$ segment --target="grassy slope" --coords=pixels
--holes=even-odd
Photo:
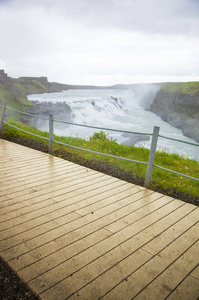
[[[27,94],[32,94],[43,93],[48,91],[45,85],[41,84],[40,82],[36,80],[32,80],[29,82],[22,83],[20,80],[15,79],[11,82],[8,82],[4,84],[0,84],[0,104],[3,105],[5,102],[8,107],[23,111],[34,105],[32,102],[27,99]],[[18,117],[14,115],[8,119],[17,120]],[[12,112],[7,109],[6,113],[9,113]],[[0,105],[0,114],[2,110],[2,105],[1,107]]]
[[[126,158],[147,162],[149,154],[149,150],[141,147],[140,148],[131,146],[132,147],[117,144],[116,142],[102,136],[98,136],[98,138],[91,138],[87,140],[79,138],[54,136],[55,140],[75,146],[100,152]],[[93,164],[98,161],[104,162],[110,167],[115,167],[126,172],[131,173],[131,177],[136,179],[136,177],[143,178],[145,177],[146,169],[146,165],[131,162],[98,155],[81,150],[77,150],[69,147],[60,145],[55,143],[55,153],[61,157],[74,157],[74,161],[80,163],[86,160],[92,161]],[[198,197],[199,193],[199,183],[190,179],[155,168],[154,167],[151,188],[155,190],[159,189],[166,190],[172,195],[172,189],[190,195],[194,195]],[[164,148],[156,153],[155,164],[187,175],[195,178],[199,178],[199,163],[193,160],[174,154],[168,154]],[[31,137],[30,135],[11,128],[6,125],[4,132],[4,138],[21,137],[28,139],[33,139],[39,142],[42,140],[36,137]],[[48,132],[43,132],[34,128],[17,124],[19,126],[25,130],[39,135],[40,136],[48,137]],[[48,141],[43,140],[44,145],[48,146]]]
[[[31,84],[26,84],[14,83],[14,86],[19,90],[21,90],[24,95],[33,94],[33,93],[36,94],[47,92],[47,91],[46,87],[39,82],[35,81],[37,80],[33,80],[32,79]]]
[[[26,107],[31,106],[32,106],[32,103],[27,99],[25,95],[21,94],[15,96],[12,92],[8,91],[4,86],[0,85],[0,104],[2,104],[6,103],[6,105],[13,108],[18,109],[24,110]]]
[[[199,93],[199,82],[197,81],[198,82],[194,82],[178,83],[167,83],[163,85],[160,89],[168,93],[174,93],[179,92],[177,93],[187,94],[192,96],[198,93]]]
[[[43,79],[38,77],[38,78],[34,77],[36,78],[30,78],[8,79],[4,84],[0,84],[0,104],[6,102],[7,106],[11,106],[13,108],[17,108],[17,109],[21,108],[22,110],[28,107],[33,105],[32,102],[27,99],[27,95],[32,94],[43,93],[51,91],[53,88],[50,83],[46,80],[41,80]]]

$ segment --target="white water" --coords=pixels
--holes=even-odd
[[[69,90],[58,93],[47,93],[27,96],[30,101],[49,102],[65,102],[71,107],[72,113],[72,122],[81,124],[85,124],[99,127],[124,130],[136,132],[148,133],[152,133],[154,126],[160,126],[160,135],[182,140],[197,144],[195,141],[183,135],[182,131],[170,125],[150,111],[145,110],[151,103],[157,88],[151,87],[151,91],[122,90],[109,89],[105,90],[98,89],[98,90],[87,89],[81,90]],[[183,156],[199,160],[199,147],[189,145],[160,138],[158,140],[158,148],[161,152],[163,150],[169,153],[177,153]],[[100,130],[64,124],[60,127],[60,123],[55,122],[54,127],[54,132],[56,135],[71,136],[76,136],[85,138],[89,138],[93,133]],[[109,131],[109,135],[115,139],[120,143],[125,143],[128,137],[123,137],[121,133]],[[150,140],[148,141],[141,141],[136,144],[138,146],[150,147]],[[46,128],[41,128],[41,125],[37,127],[43,130],[49,130]]]

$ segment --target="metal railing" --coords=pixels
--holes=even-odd
[[[144,187],[149,188],[151,182],[153,167],[156,167],[165,171],[167,171],[199,182],[199,179],[165,168],[158,165],[154,164],[156,150],[157,146],[158,138],[159,137],[179,142],[188,144],[194,146],[199,147],[199,144],[193,143],[159,135],[159,127],[154,126],[153,133],[144,133],[121,130],[116,129],[104,128],[100,127],[81,124],[75,123],[54,119],[51,113],[48,118],[43,117],[20,111],[6,106],[6,103],[3,105],[0,104],[3,107],[0,125],[0,137],[3,133],[3,125],[4,123],[14,128],[34,136],[48,140],[49,140],[49,153],[53,155],[53,149],[54,143],[57,143],[63,145],[80,150],[81,150],[96,154],[109,157],[141,164],[147,165],[147,169],[145,177]],[[148,162],[144,162],[136,160],[126,158],[112,155],[91,150],[64,143],[54,140],[53,127],[53,122],[58,122],[72,125],[86,127],[96,129],[112,131],[125,133],[147,135],[151,135],[152,137],[151,145],[150,150]],[[45,119],[49,121],[49,138],[44,137],[24,130],[5,121],[5,116],[6,108],[16,112],[37,118]]]

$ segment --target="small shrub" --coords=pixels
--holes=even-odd
[[[101,132],[97,132],[93,133],[93,135],[89,137],[89,140],[92,141],[103,141],[112,142],[116,142],[116,140],[113,140],[110,136],[109,138],[109,134],[107,134],[103,131],[99,131]]]
[[[92,133],[94,134],[88,138],[91,140],[89,141],[94,140],[101,140],[99,141],[109,140],[108,136],[109,135],[102,131],[99,132]]]

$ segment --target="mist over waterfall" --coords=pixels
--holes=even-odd
[[[75,123],[94,126],[98,127],[115,129],[143,133],[153,133],[153,126],[159,126],[161,135],[195,143],[192,139],[185,137],[180,130],[170,125],[157,116],[153,113],[147,110],[152,102],[159,87],[158,85],[135,85],[135,87],[130,89],[73,89],[64,91],[57,93],[47,93],[27,96],[29,100],[34,101],[37,105],[37,114],[42,115],[46,104],[52,108],[54,119]],[[176,153],[199,160],[196,147],[187,145],[160,138],[159,137],[158,146],[159,151],[163,150],[167,152]],[[100,130],[61,123],[54,121],[54,132],[56,135],[80,137],[88,139],[93,133]],[[138,135],[109,131],[105,132],[119,143],[123,144],[140,146],[150,148],[151,136],[147,135]],[[44,131],[48,131],[48,121],[42,120],[34,119],[31,124]],[[61,110],[57,109],[61,102],[64,104]]]

